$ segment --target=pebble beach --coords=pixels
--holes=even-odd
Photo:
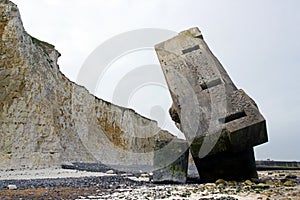
[[[154,184],[152,181],[152,173],[146,172],[127,173],[103,167],[98,170],[92,170],[87,166],[87,170],[52,168],[48,169],[26,170],[6,170],[0,172],[0,199],[99,199],[167,199],[171,200],[206,199],[232,200],[241,199],[254,199],[269,200],[273,199],[300,200],[300,171],[259,171],[259,179],[246,180],[239,182],[219,179],[214,183],[201,183],[198,179],[190,177],[187,184]]]

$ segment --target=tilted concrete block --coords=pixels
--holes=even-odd
[[[219,178],[230,179],[243,179],[257,176],[253,151],[253,146],[267,142],[266,122],[264,118],[260,113],[256,104],[243,90],[238,90],[221,64],[213,54],[205,42],[201,33],[198,28],[192,28],[178,34],[176,37],[156,45],[155,48],[173,100],[173,104],[170,113],[172,118],[184,134],[191,146],[191,151],[197,167],[201,179],[205,181],[212,181]]]

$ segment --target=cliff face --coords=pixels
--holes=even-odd
[[[88,162],[100,161],[107,164],[152,164],[153,156],[154,140],[159,137],[173,137],[167,132],[159,129],[156,122],[143,117],[131,110],[117,106],[97,98],[89,93],[84,87],[77,85],[69,80],[60,72],[57,60],[60,55],[53,46],[32,37],[24,30],[17,6],[7,0],[0,0],[0,81],[0,169],[10,168],[39,167],[46,167],[58,165],[65,161],[83,161]]]

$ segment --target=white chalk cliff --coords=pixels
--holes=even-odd
[[[155,139],[159,137],[172,137],[169,133],[158,128],[157,123],[142,116],[129,109],[114,105],[98,98],[89,93],[85,88],[72,82],[60,72],[57,60],[60,54],[52,45],[41,41],[29,35],[24,29],[17,6],[8,0],[0,0],[0,126],[0,169],[39,168],[44,167],[57,166],[66,161],[102,162],[108,164],[152,164],[154,143]]]

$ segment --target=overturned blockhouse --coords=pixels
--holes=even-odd
[[[257,177],[253,148],[255,146],[267,142],[266,122],[263,116],[261,115],[255,102],[242,90],[237,89],[227,73],[215,56],[214,56],[205,42],[201,33],[198,28],[192,28],[180,33],[175,37],[159,44],[154,47],[156,51],[170,91],[173,100],[173,104],[170,110],[171,117],[177,124],[186,137],[190,145],[190,149],[202,181],[213,181],[220,178],[237,180]]]

